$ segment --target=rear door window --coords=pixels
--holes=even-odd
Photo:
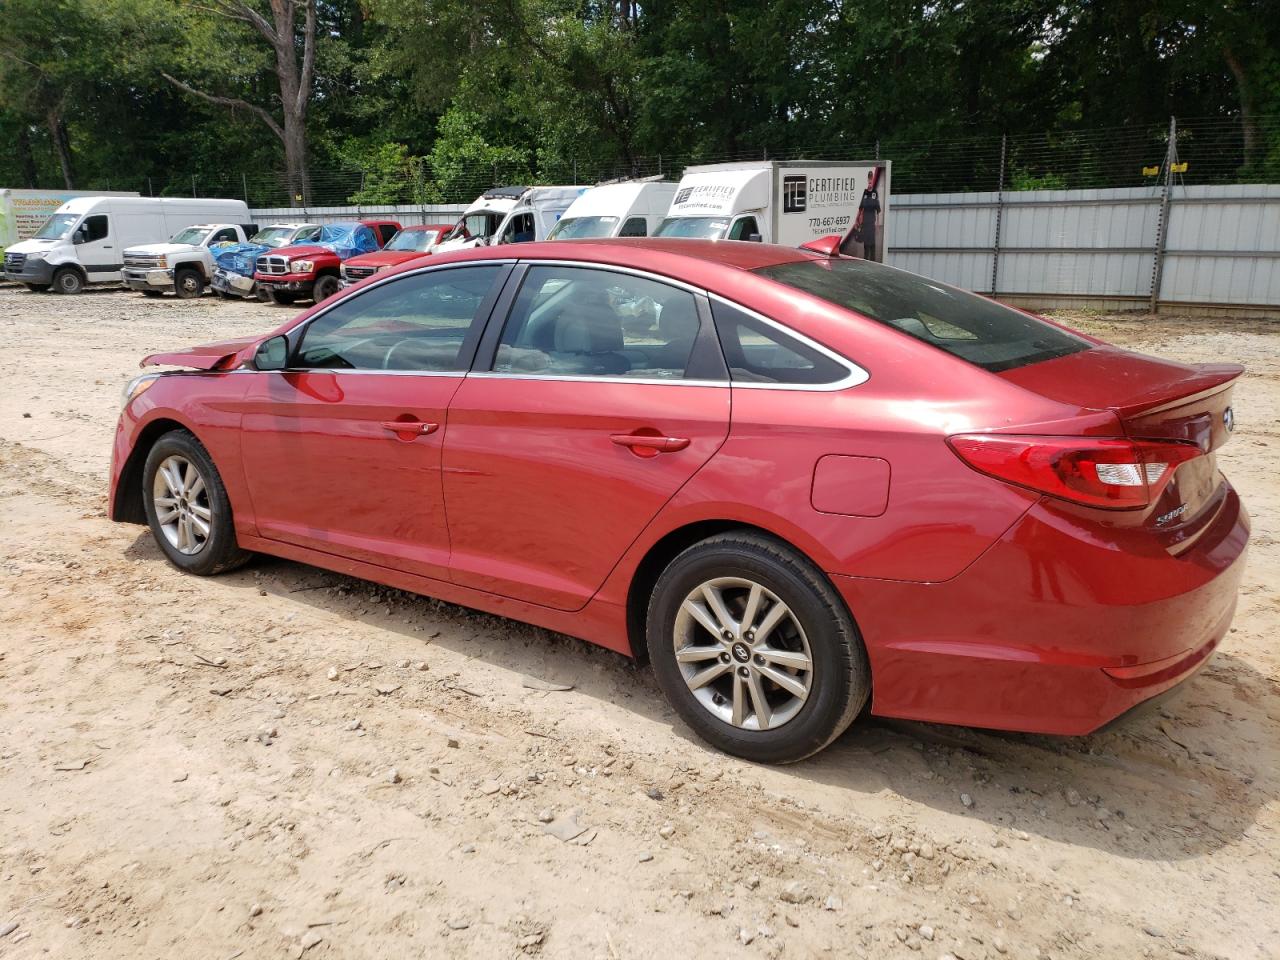
[[[849,379],[852,368],[822,351],[726,302],[712,299],[712,310],[716,328],[733,383],[746,384],[807,385],[815,386],[828,385]]]
[[[1090,349],[1091,343],[1060,328],[987,299],[913,274],[860,259],[814,259],[761,267],[754,272],[874,320],[989,371],[997,372]]]

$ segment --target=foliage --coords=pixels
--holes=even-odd
[[[315,73],[305,119],[309,158],[316,170],[358,166],[364,174],[341,190],[364,202],[455,196],[493,181],[656,173],[645,159],[663,155],[683,162],[792,153],[866,155],[880,142],[885,156],[919,162],[916,186],[957,189],[989,180],[1001,136],[1043,135],[1044,151],[1023,150],[1008,183],[1078,183],[1084,169],[1100,183],[1153,162],[1168,116],[1221,118],[1219,142],[1187,143],[1193,163],[1216,161],[1224,176],[1280,177],[1280,23],[1272,0],[897,0],[858,4],[842,0],[535,0],[319,0]],[[280,91],[271,50],[246,22],[217,15],[218,0],[5,0],[0,5],[0,185],[86,185],[155,191],[188,189],[193,174],[204,189],[238,195],[245,180],[283,170],[283,147],[253,114],[202,101],[163,80],[166,72],[201,90],[278,112]],[[1127,153],[1087,130],[1139,131],[1145,139]],[[955,146],[977,140],[996,145],[995,154]],[[267,16],[269,0],[242,0]]]

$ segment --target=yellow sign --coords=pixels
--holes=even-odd
[[[1145,176],[1157,176],[1160,171],[1160,166],[1144,166],[1141,173]]]
[[[1188,168],[1188,162],[1182,162],[1180,163],[1176,163],[1172,165],[1171,169],[1173,173],[1185,173]]]

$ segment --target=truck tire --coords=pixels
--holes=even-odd
[[[205,286],[204,280],[199,271],[193,268],[180,268],[175,272],[174,283],[174,291],[179,299],[196,299],[203,295]]]
[[[72,267],[63,267],[56,271],[52,278],[52,287],[58,294],[77,294],[82,293],[85,285],[84,278],[79,271]]]
[[[339,277],[329,274],[318,277],[313,286],[313,301],[318,304],[337,293],[341,288],[341,283]]]
[[[297,299],[294,293],[286,291],[281,291],[271,288],[269,294],[273,303],[280,305],[292,305]]]
[[[50,288],[50,284],[30,283],[25,283],[26,288],[32,292],[47,292]]]
[[[272,301],[270,291],[266,288],[260,285],[255,285],[252,296],[262,303],[267,303]]]

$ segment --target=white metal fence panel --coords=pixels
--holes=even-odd
[[[1161,300],[1217,304],[1280,304],[1280,185],[1231,185],[1178,187],[1171,201],[1161,296]]]
[[[891,201],[892,235],[888,262],[937,279],[981,292],[1058,304],[1064,301],[1132,302],[1135,308],[1155,302],[1280,309],[1280,185],[1172,186],[1166,202],[1164,186],[1111,189],[898,195]],[[1159,297],[1152,298],[1152,282],[1160,276]],[[1161,250],[1161,215],[1168,217]]]
[[[468,204],[403,205],[380,205],[261,208],[250,210],[255,222],[262,225],[274,222],[297,222],[328,223],[344,221],[371,219],[393,219],[405,226],[432,223],[454,223],[465,210]]]

